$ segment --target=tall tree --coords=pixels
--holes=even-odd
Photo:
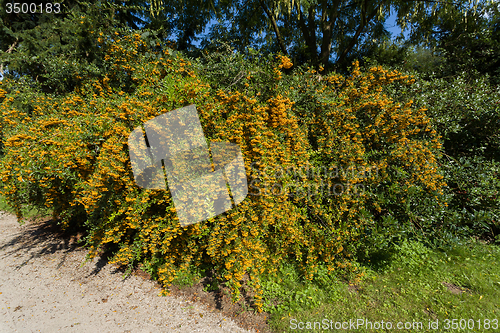
[[[461,72],[466,72],[469,78],[474,78],[477,74],[481,75],[488,74],[492,83],[496,84],[500,84],[500,3],[493,3],[489,4],[478,4],[478,11],[471,13],[467,16],[467,20],[462,20],[458,26],[454,22],[444,21],[439,24],[436,33],[439,37],[439,41],[437,44],[437,51],[446,61],[443,67],[443,74],[447,76],[454,75]]]
[[[265,35],[264,42],[274,50],[287,54],[294,54],[300,56],[297,52],[304,52],[306,58],[315,65],[326,67],[331,63],[338,66],[344,64],[350,55],[358,49],[365,42],[389,34],[382,25],[392,12],[396,14],[398,22],[401,26],[410,30],[410,38],[413,43],[433,43],[436,38],[432,30],[444,20],[458,23],[473,13],[477,12],[480,1],[458,0],[412,0],[306,0],[226,0],[218,2],[218,9],[227,22],[232,22],[227,34],[242,41],[241,47],[247,46]],[[245,32],[245,38],[238,38],[238,33]],[[220,32],[221,24],[215,28]]]

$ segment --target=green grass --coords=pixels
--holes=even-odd
[[[11,212],[11,208],[7,205],[5,198],[2,196],[0,196],[0,211],[2,211]]]
[[[190,287],[192,286],[201,280],[204,276],[204,272],[197,268],[190,267],[189,269],[178,272],[177,276],[172,283],[173,284],[177,286],[182,287],[188,286]]]
[[[268,299],[274,299],[275,304],[272,309],[271,326],[275,332],[294,332],[299,331],[298,322],[311,323],[311,332],[332,332],[328,325],[360,319],[372,322],[391,322],[394,330],[397,323],[421,322],[424,328],[419,331],[445,331],[446,320],[458,319],[458,328],[452,331],[465,332],[497,331],[483,329],[484,320],[499,320],[490,324],[500,330],[500,247],[472,241],[471,243],[458,246],[446,252],[428,250],[418,243],[405,243],[398,250],[398,254],[368,267],[363,267],[366,277],[357,286],[350,286],[337,278],[324,276],[313,283],[298,282],[298,277],[285,269],[280,274],[281,282],[266,282],[265,293]],[[356,332],[383,332],[392,330],[368,328],[364,324],[357,327]],[[475,329],[460,329],[460,319],[473,320]],[[428,329],[429,321],[435,322],[439,322],[439,330]],[[314,328],[314,322],[324,323],[323,319],[329,322],[321,328],[319,324]],[[418,331],[414,328],[400,331]],[[477,329],[480,321],[482,329]],[[462,321],[462,327],[466,322]]]
[[[22,209],[23,219],[19,222],[24,223],[31,219],[42,216],[47,216],[51,214],[50,210],[46,209],[42,211],[36,209],[31,207],[23,206]],[[0,211],[3,211],[14,215],[16,214],[14,209],[6,202],[5,197],[1,196],[0,197]]]

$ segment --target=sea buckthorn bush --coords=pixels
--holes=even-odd
[[[282,262],[292,262],[306,279],[312,279],[319,270],[358,269],[351,265],[356,251],[376,235],[383,234],[387,239],[400,237],[418,222],[414,208],[423,200],[438,207],[443,183],[436,161],[440,147],[439,138],[423,108],[415,109],[410,102],[401,105],[382,93],[382,87],[392,82],[411,84],[411,78],[375,67],[363,73],[355,62],[349,76],[334,74],[322,76],[306,66],[294,69],[288,57],[274,56],[264,59],[233,58],[231,70],[240,74],[232,80],[220,80],[208,63],[194,62],[145,42],[143,35],[118,33],[112,38],[97,37],[104,50],[108,71],[99,77],[84,78],[72,93],[54,96],[31,90],[16,92],[14,81],[1,82],[1,128],[5,155],[1,160],[1,192],[21,216],[21,206],[50,207],[56,220],[65,228],[83,227],[89,232],[86,241],[93,256],[104,248],[113,250],[113,262],[125,266],[143,263],[152,276],[168,287],[177,275],[194,267],[207,267],[214,270],[217,279],[230,287],[236,300],[244,283],[255,292],[255,308],[262,309],[261,275],[275,273]],[[237,143],[242,149],[249,187],[248,197],[233,209],[208,220],[184,227],[180,227],[169,191],[142,189],[135,184],[129,160],[127,141],[132,130],[155,116],[195,103],[208,141]],[[15,105],[18,94],[32,96],[32,109],[29,113]],[[222,77],[229,78],[224,66],[219,66]]]

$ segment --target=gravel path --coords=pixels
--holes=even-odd
[[[0,332],[183,332],[250,332],[239,327],[230,319],[210,310],[206,306],[173,296],[158,297],[159,290],[155,283],[134,275],[123,278],[123,273],[119,272],[111,265],[106,265],[103,260],[98,258],[82,265],[87,251],[77,247],[70,240],[55,237],[50,231],[32,223],[22,226],[18,224],[14,216],[0,212]]]

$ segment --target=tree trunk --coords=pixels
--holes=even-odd
[[[299,26],[300,30],[301,30],[305,40],[307,48],[313,64],[317,64],[317,60],[318,58],[316,42],[315,28],[314,22],[312,26],[307,26],[304,18],[299,4],[296,1],[296,6],[299,18],[298,17]],[[314,12],[311,5],[311,7],[309,10],[309,25],[311,22],[311,17],[314,21]],[[312,33],[311,35],[310,30]]]
[[[281,51],[285,54],[283,55],[288,55],[285,44],[279,31],[279,29],[274,16],[269,10],[265,4],[263,0],[259,0],[261,6],[271,22],[273,29],[278,41]]]
[[[368,17],[366,17],[366,12],[367,0],[365,0],[365,5],[362,9],[361,18],[361,22],[353,37],[351,41],[348,45],[343,51],[339,57],[336,63],[339,64],[343,62],[348,54],[356,44],[359,37],[362,32],[368,23],[374,18],[378,11],[380,7],[384,4],[385,0],[384,0],[372,11]]]
[[[331,54],[331,50],[333,31],[338,15],[338,9],[340,4],[340,0],[336,0],[331,8],[328,8],[327,0],[322,1],[322,17],[321,21],[322,33],[323,37],[320,56],[319,62],[324,68],[326,73],[328,70],[329,59]]]

